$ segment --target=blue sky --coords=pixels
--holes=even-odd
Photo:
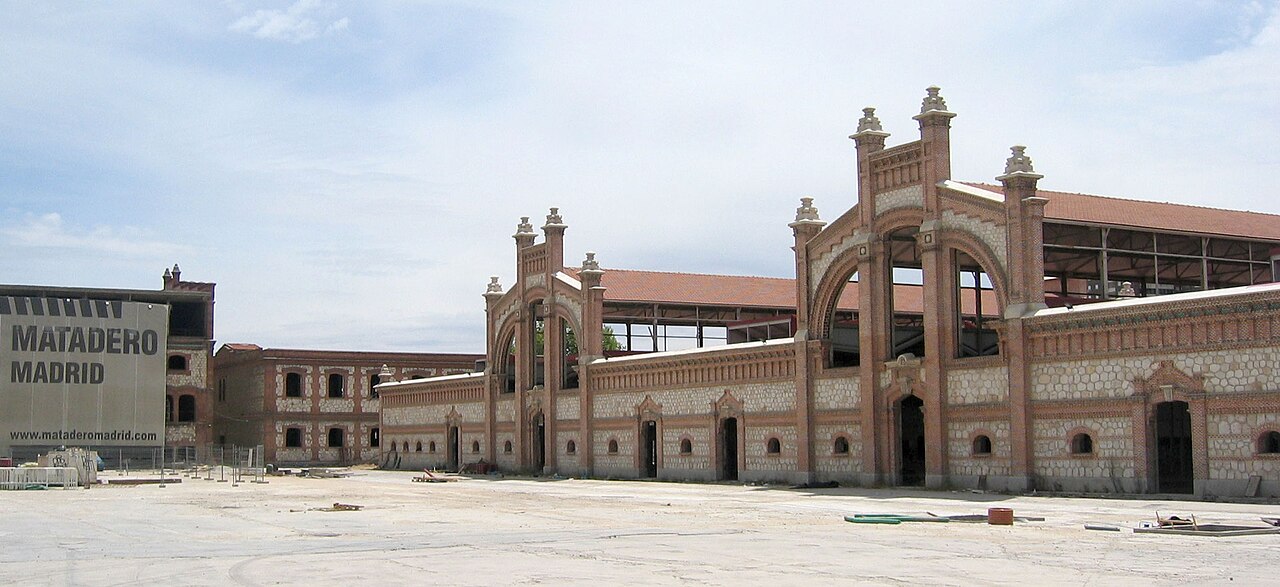
[[[852,3],[346,2],[221,2],[41,3],[0,1],[0,282],[158,289],[163,268],[179,262],[187,279],[218,282],[216,336],[220,342],[254,342],[265,346],[370,350],[482,351],[484,290],[490,274],[512,282],[515,224],[527,215],[539,226],[549,207],[558,205],[568,225],[566,261],[574,265],[591,249],[606,267],[787,276],[791,270],[789,222],[801,196],[811,196],[828,220],[856,202],[851,134],[864,106],[875,106],[893,143],[911,140],[924,87],[938,84],[953,112],[953,173],[957,179],[989,181],[1001,172],[1010,144],[1026,144],[1047,189],[1280,213],[1272,179],[1280,175],[1280,9],[1275,2],[927,2],[888,7]]]

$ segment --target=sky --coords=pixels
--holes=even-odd
[[[485,287],[491,274],[510,287],[515,275],[513,234],[522,215],[539,227],[554,205],[567,223],[566,264],[577,266],[590,250],[605,267],[793,277],[790,222],[801,197],[812,196],[824,219],[833,219],[857,202],[853,134],[863,107],[875,106],[892,145],[919,138],[914,116],[928,86],[938,85],[952,112],[952,166],[954,179],[993,182],[1013,144],[1026,145],[1044,189],[1280,213],[1274,178],[1280,177],[1280,4],[1245,1],[842,2],[341,2],[320,0],[116,3],[0,1],[0,283],[159,290],[164,269],[178,263],[186,280],[217,282],[215,338],[267,347],[438,352],[483,352]]]

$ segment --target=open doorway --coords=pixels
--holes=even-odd
[[[658,468],[657,459],[658,449],[657,428],[656,421],[646,421],[641,424],[641,445],[640,450],[642,474],[641,476],[647,478],[652,478],[656,477]]]
[[[738,465],[738,420],[732,417],[723,419],[720,426],[719,451],[719,480],[738,480],[739,476]]]
[[[543,414],[539,413],[534,419],[531,430],[532,438],[531,437],[532,464],[536,473],[540,473],[544,468],[546,464],[546,445],[545,418]]]
[[[448,469],[454,471],[459,471],[461,462],[460,455],[460,431],[458,426],[450,426],[448,429],[447,448]]]
[[[1164,493],[1192,493],[1194,489],[1194,481],[1192,448],[1191,420],[1187,402],[1179,401],[1157,403],[1155,425],[1157,485],[1157,491]]]
[[[926,468],[925,453],[925,435],[923,409],[923,401],[913,394],[902,399],[896,404],[899,453],[899,481],[901,485],[915,486],[924,485]]]

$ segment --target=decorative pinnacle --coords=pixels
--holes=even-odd
[[[815,226],[820,227],[826,225],[819,217],[818,209],[813,205],[813,197],[801,197],[801,205],[797,208],[795,220],[788,225],[793,228],[797,228],[801,226]]]
[[[393,376],[394,372],[388,365],[384,363],[381,367],[379,374],[380,378],[384,381],[389,381],[391,376]]]
[[[586,257],[582,264],[582,271],[587,272],[597,272],[601,271],[599,263],[595,258],[596,253],[592,251],[586,252]]]
[[[534,233],[532,225],[529,222],[529,217],[521,217],[521,221],[518,225],[517,230],[517,235],[528,234],[532,234]]]
[[[503,294],[503,289],[499,282],[499,276],[491,276],[490,281],[487,285],[486,294]]]
[[[869,131],[883,131],[880,119],[875,116],[875,108],[871,107],[867,107],[863,109],[863,117],[858,122],[857,133]]]
[[[995,179],[1002,181],[1017,177],[1021,177],[1033,179],[1038,179],[1043,177],[1043,175],[1036,173],[1033,167],[1031,158],[1025,154],[1026,147],[1021,145],[1016,145],[1011,148],[1011,155],[1007,160],[1004,174]]]
[[[798,222],[803,221],[815,221],[820,220],[818,209],[813,206],[813,197],[801,197],[801,206],[797,208],[795,220]]]
[[[554,226],[563,225],[563,219],[558,211],[558,207],[551,207],[549,213],[546,218],[546,226]]]
[[[927,96],[923,99],[920,113],[923,114],[933,111],[947,111],[947,107],[944,99],[939,94],[940,88],[936,86],[930,86],[927,90]]]

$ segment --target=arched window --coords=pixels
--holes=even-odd
[[[833,454],[844,455],[849,453],[849,440],[843,436],[837,436],[833,443]]]
[[[566,453],[571,455],[576,453],[576,444],[574,440],[568,440],[566,446]]]
[[[291,372],[286,374],[285,379],[285,397],[302,397],[302,378],[300,373]]]
[[[302,447],[302,430],[299,428],[287,428],[285,432],[285,448],[298,448]]]
[[[417,441],[415,447],[415,452],[422,452],[423,446],[421,441]]]
[[[392,452],[396,452],[398,447],[398,444],[393,441],[389,443],[390,451]]]
[[[780,454],[780,443],[779,439],[775,438],[769,438],[767,442],[766,451],[767,454]]]
[[[992,445],[990,437],[986,435],[978,435],[973,439],[972,448],[972,455],[990,455],[992,451]]]
[[[370,447],[380,447],[380,429],[374,426],[370,431],[369,443]]]
[[[507,439],[504,443],[503,453],[510,454],[513,450],[513,446],[511,441]]]
[[[409,445],[408,441],[403,441],[402,448],[403,448],[403,452],[409,452]]]
[[[376,389],[376,386],[381,383],[381,379],[379,374],[372,374],[369,378],[369,392],[371,398],[379,398],[379,393]]]
[[[1073,454],[1093,454],[1093,438],[1087,433],[1082,432],[1074,435],[1070,442],[1070,452]]]
[[[1270,431],[1263,434],[1259,440],[1259,447],[1258,452],[1264,454],[1280,454],[1280,432],[1274,431]]]
[[[328,376],[328,383],[327,396],[330,398],[340,398],[344,396],[344,385],[345,379],[343,375],[335,373]]]
[[[335,448],[344,447],[344,429],[335,427],[328,430],[328,446]]]
[[[892,267],[888,276],[894,285],[890,288],[891,326],[892,337],[886,346],[889,352],[885,359],[894,360],[903,355],[912,355],[917,358],[925,356],[926,323],[924,319],[925,291],[925,279],[934,277],[924,275],[920,246],[917,242],[919,235],[919,227],[907,227],[895,231],[886,238],[885,244]]]
[[[562,380],[561,385],[562,389],[575,389],[579,387],[578,362],[579,349],[576,334],[566,319],[560,319],[561,333],[561,370]]]
[[[429,444],[428,448],[430,453],[435,453],[437,449],[435,441],[430,441]]]
[[[183,355],[175,354],[169,356],[167,360],[167,369],[170,371],[187,371],[187,358]]]
[[[194,422],[196,419],[196,399],[194,395],[186,394],[179,396],[177,414],[179,422]]]
[[[690,439],[685,438],[680,441],[679,453],[683,455],[688,455],[692,453],[692,444]]]
[[[607,450],[608,454],[618,454],[618,443],[616,439],[610,439],[607,446]]]
[[[999,355],[998,334],[992,326],[1000,320],[993,283],[989,275],[978,262],[969,255],[959,250],[953,250],[954,265],[956,273],[954,281],[955,318],[956,354],[957,358]]]
[[[858,366],[860,362],[860,348],[857,303],[858,272],[854,271],[836,295],[836,302],[832,305],[828,329],[829,348],[827,355],[827,367],[834,368]]]
[[[472,453],[479,453],[480,451],[480,443],[477,441],[473,441],[472,446],[471,444]]]

